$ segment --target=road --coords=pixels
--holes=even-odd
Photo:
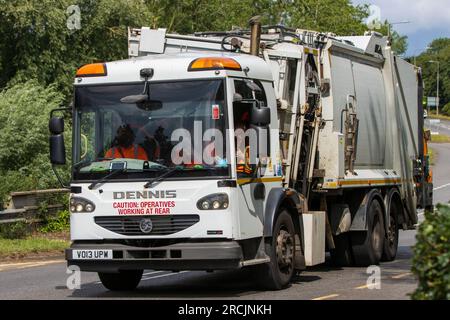
[[[368,289],[367,284],[368,275],[365,268],[336,268],[326,265],[305,271],[295,278],[293,284],[287,289],[275,292],[257,290],[250,279],[249,271],[238,271],[207,273],[203,272],[190,272],[178,273],[147,271],[137,290],[132,292],[120,293],[109,292],[99,283],[96,274],[82,273],[82,284],[79,290],[69,290],[66,286],[67,275],[64,262],[60,260],[38,262],[34,263],[9,265],[0,265],[0,299],[79,299],[102,298],[198,299],[241,299],[254,300],[279,299],[408,299],[407,294],[412,292],[415,287],[415,281],[410,272],[411,247],[414,243],[414,231],[402,232],[401,237],[398,258],[395,262],[381,264],[381,289]]]
[[[434,191],[434,203],[447,203],[450,199],[450,183],[449,179],[450,175],[450,167],[449,163],[450,155],[450,148],[449,144],[428,144],[434,150],[437,155],[435,158],[435,164],[433,170],[433,178],[435,190]],[[425,126],[433,132],[450,136],[450,121],[443,120],[439,120],[439,123],[430,123],[434,120],[426,119],[425,122]]]
[[[148,270],[136,291],[121,293],[108,292],[100,283],[95,273],[81,273],[81,289],[69,290],[66,285],[67,278],[65,262],[60,259],[44,261],[9,264],[0,264],[0,299],[99,299],[103,298],[132,299],[227,299],[232,300],[243,299],[254,300],[277,299],[316,299],[321,300],[344,299],[350,300],[359,299],[409,299],[408,294],[413,292],[416,286],[416,281],[410,272],[412,252],[411,247],[415,242],[415,231],[403,231],[400,235],[399,249],[397,261],[380,264],[381,289],[370,289],[367,285],[368,275],[366,268],[335,268],[327,264],[303,272],[295,278],[293,284],[285,290],[274,292],[258,290],[251,281],[249,271],[234,271],[207,273],[203,272],[183,272],[179,273],[161,272]],[[450,198],[450,169],[447,162],[450,157],[450,144],[432,145],[438,153],[434,170],[435,184],[435,202],[447,202]],[[424,215],[420,215],[421,221]]]
[[[431,123],[437,120],[427,119],[425,119],[425,126],[426,128],[431,129],[432,132],[439,132],[440,134],[444,134],[450,136],[450,121],[446,120],[439,120],[439,123]]]
[[[436,154],[435,159],[435,164],[433,168],[433,179],[434,189],[433,198],[435,204],[440,203],[448,203],[450,199],[450,160],[450,144],[430,144],[429,146],[433,149]]]

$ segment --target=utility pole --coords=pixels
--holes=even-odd
[[[428,46],[424,48],[417,49],[413,52],[414,58],[414,65],[417,66],[417,52],[421,51],[423,52],[424,50],[428,50],[432,49]]]
[[[436,63],[437,65],[437,89],[436,94],[437,92],[436,101],[436,113],[439,117],[439,93],[440,75],[440,65],[439,61],[435,60],[430,60],[429,63]]]
[[[409,21],[405,20],[407,21],[403,21],[388,23],[388,38],[390,43],[392,42],[391,35],[391,25],[393,26],[399,24],[408,24],[412,22],[410,21]]]

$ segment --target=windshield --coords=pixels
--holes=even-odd
[[[145,83],[118,85],[77,87],[75,92],[74,149],[73,179],[90,181],[101,178],[120,168],[119,172],[110,179],[150,179],[158,176],[172,168],[178,168],[169,178],[192,177],[229,177],[230,169],[222,150],[217,150],[214,143],[216,134],[225,136],[226,124],[226,108],[224,80],[197,80],[157,83],[150,83],[148,87],[148,98],[138,103],[129,103],[126,97],[143,94]]]

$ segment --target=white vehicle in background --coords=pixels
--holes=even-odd
[[[253,267],[260,282],[270,289],[280,289],[287,286],[295,272],[324,262],[328,250],[335,264],[366,266],[396,258],[399,230],[413,229],[417,222],[416,207],[431,207],[432,187],[429,179],[423,132],[421,70],[395,56],[386,38],[374,32],[362,36],[342,37],[276,26],[263,27],[253,18],[250,30],[199,33],[194,35],[174,35],[147,28],[129,30],[129,60],[86,65],[79,69],[75,81],[75,99],[71,109],[73,129],[71,194],[70,199],[72,246],[65,251],[68,264],[78,266],[84,271],[98,272],[102,283],[111,290],[133,289],[138,285],[144,269],[165,270],[214,270]],[[63,136],[64,123],[61,117],[52,116],[50,123],[52,165],[66,164]],[[124,123],[132,130],[131,156],[107,157],[120,149],[116,133]],[[243,127],[251,134],[244,139],[245,153],[243,164],[235,132]],[[214,156],[213,163],[204,163],[205,154]],[[247,140],[253,132],[256,138],[251,144]]]
[[[428,118],[428,114],[427,110],[424,110],[424,119],[427,119]]]

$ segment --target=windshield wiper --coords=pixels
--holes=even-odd
[[[144,188],[148,188],[152,186],[155,182],[159,182],[170,176],[170,175],[179,170],[181,170],[183,169],[178,166],[170,169],[167,169],[167,171],[161,175],[154,178],[147,182],[144,186]]]
[[[117,174],[126,172],[126,170],[124,167],[123,169],[115,170],[110,173],[107,175],[96,181],[95,181],[88,186],[89,190],[92,190],[96,185],[101,184],[111,178],[117,175]]]

